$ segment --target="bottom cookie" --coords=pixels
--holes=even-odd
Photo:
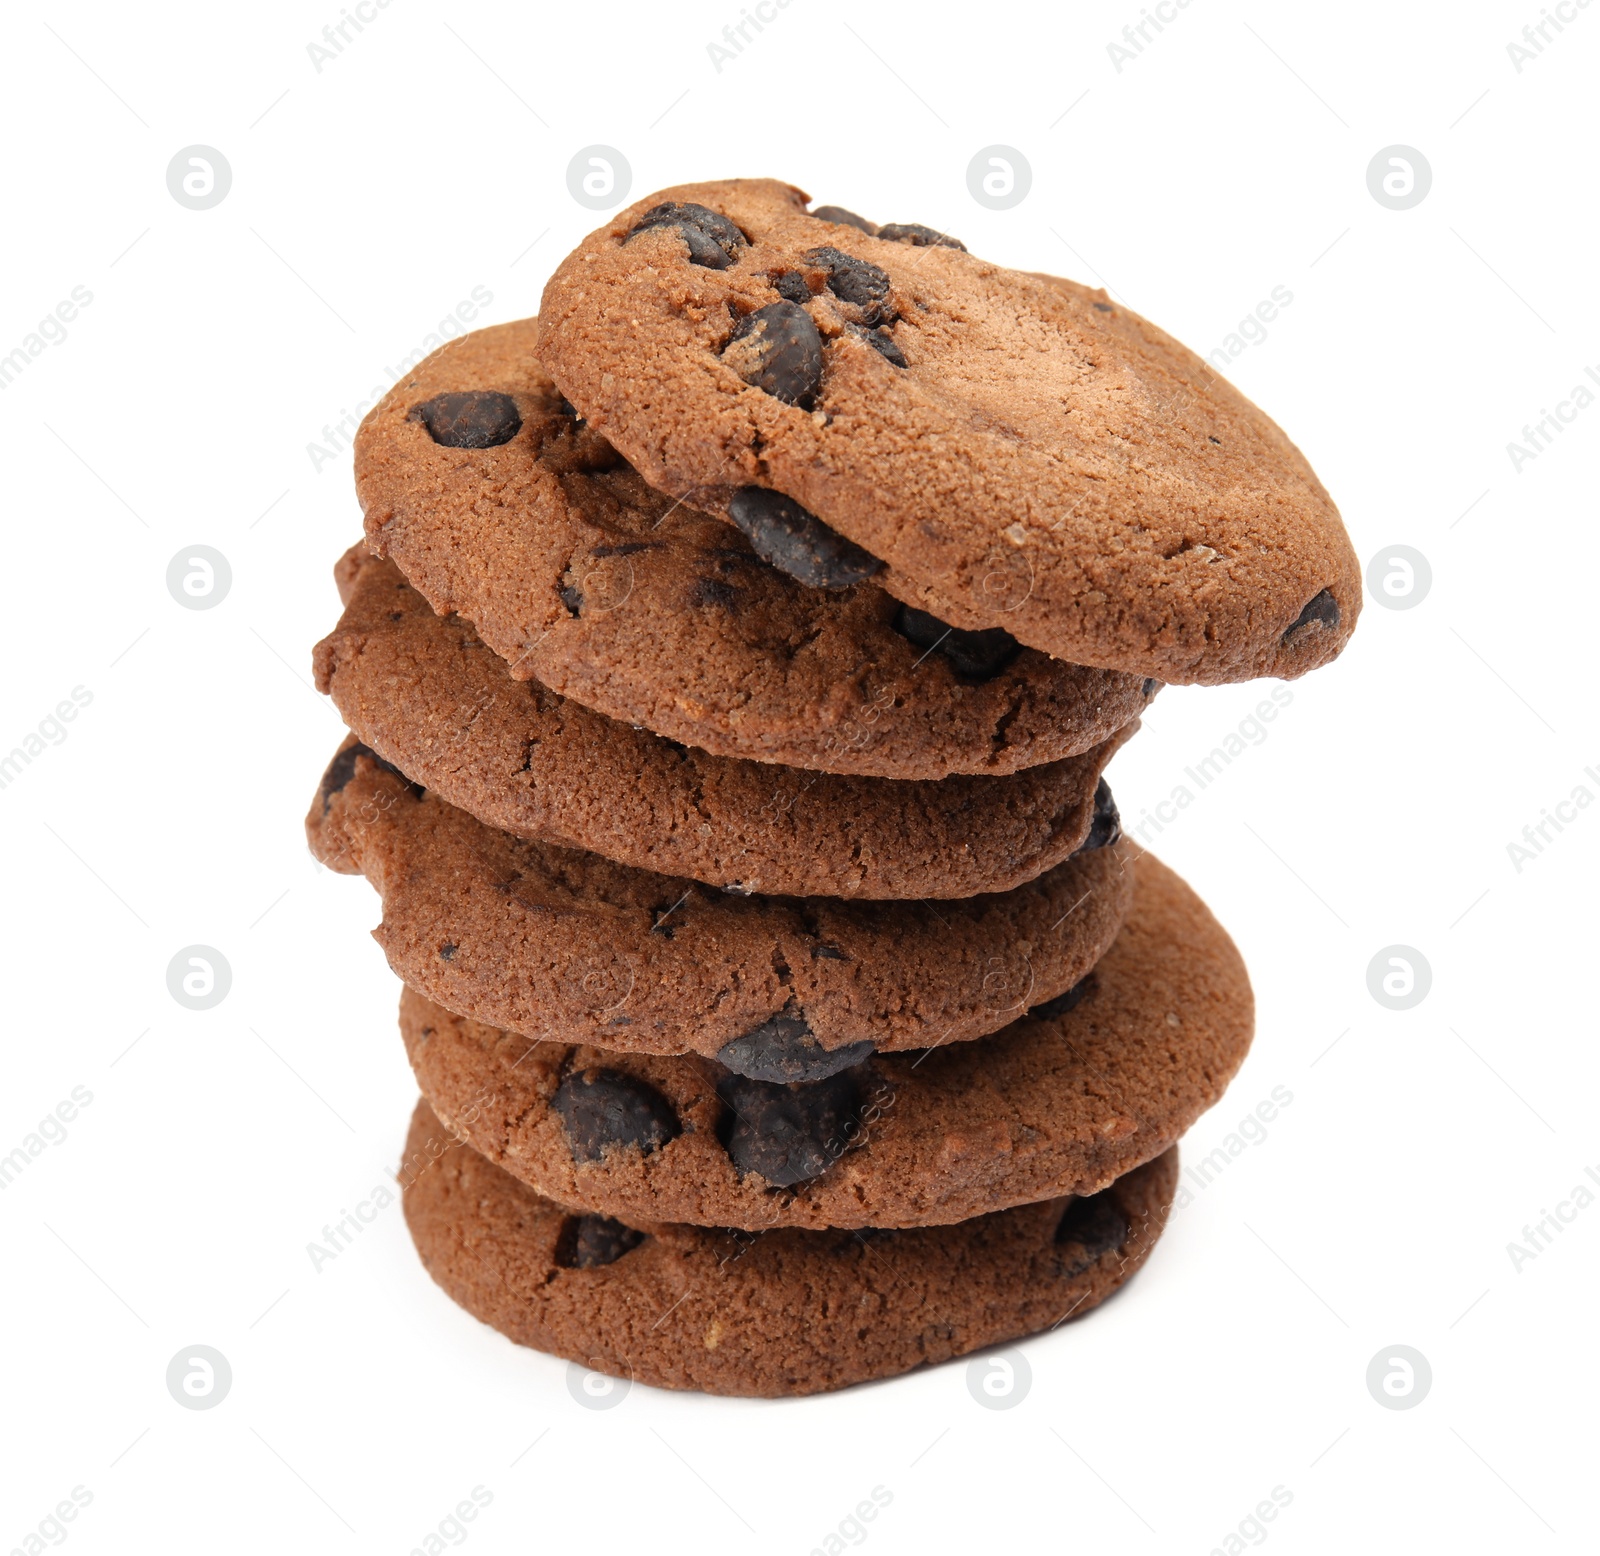
[[[732,1232],[675,1224],[627,1226],[612,1219],[566,1212],[456,1140],[422,1101],[414,1114],[401,1174],[405,1215],[423,1264],[451,1299],[516,1342],[569,1358],[595,1371],[663,1387],[762,1397],[810,1394],[895,1375],[1056,1326],[1101,1302],[1140,1268],[1164,1226],[1178,1178],[1176,1146],[1093,1196],[1039,1202],[945,1226],[897,1230]]]

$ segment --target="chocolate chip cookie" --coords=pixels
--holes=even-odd
[[[692,491],[654,491],[554,388],[535,360],[536,321],[526,319],[454,340],[410,372],[368,415],[356,439],[356,479],[370,545],[393,560],[440,614],[461,613],[513,671],[613,718],[712,753],[840,773],[911,779],[1007,773],[1087,751],[1135,718],[1158,687],[1153,678],[1055,661],[998,629],[965,631],[886,594],[859,565],[843,573],[840,549],[784,527],[784,514],[758,513],[745,534],[697,510]]]
[[[1301,454],[1274,423],[1191,352],[1105,294],[989,264],[930,228],[808,215],[804,193],[774,180],[732,180],[666,189],[621,211],[558,266],[543,295],[540,360],[582,415],[654,486],[726,515],[781,567],[791,554],[814,571],[835,555],[903,602],[963,631],[1001,630],[1060,659],[1177,682],[1225,682],[1263,675],[1295,677],[1332,659],[1350,635],[1360,606],[1360,569],[1333,503]]]
[[[332,762],[306,821],[312,853],[336,871],[365,874],[383,897],[383,922],[374,933],[398,976],[450,1009],[541,1040],[647,1053],[717,1055],[738,1039],[807,1055],[870,1044],[886,1051],[966,1040],[999,1029],[1021,1011],[1065,992],[1088,972],[1115,936],[1131,897],[1126,844],[1118,843],[1114,811],[1106,810],[1078,853],[1013,891],[942,902],[844,902],[828,898],[748,897],[613,863],[595,854],[519,839],[484,824],[418,786],[366,748],[348,741]]]
[[[947,1226],[901,1231],[733,1231],[619,1220],[561,1209],[451,1137],[423,1102],[414,1115],[400,1175],[406,1220],[427,1272],[459,1306],[515,1341],[580,1363],[591,1370],[661,1387],[768,1397],[808,1394],[899,1374],[1046,1329],[1086,1313],[1138,1271],[1162,1230],[1177,1186],[1177,1152],[1172,1149],[1089,1198],[1049,1200]]]
[[[1010,889],[1062,861],[1082,843],[1092,825],[1099,772],[1134,723],[1086,753],[1008,775],[892,780],[813,772],[710,755],[605,717],[532,681],[516,681],[461,615],[438,617],[393,565],[356,546],[336,569],[346,608],[337,628],[315,651],[315,678],[360,740],[455,806],[520,837],[588,849],[625,864],[747,892],[879,898],[949,898]]]
[[[454,1015],[409,989],[402,999],[401,1028],[420,1087],[439,1117],[484,1155],[556,1202],[607,1215],[747,1228],[897,1227],[951,1222],[1064,1193],[1089,1194],[1167,1149],[1216,1101],[1246,1055],[1254,1026],[1251,987],[1237,951],[1193,891],[1148,854],[1137,862],[1135,903],[1122,931],[1096,967],[1063,998],[1041,1002],[1002,1031],[979,1040],[896,1053],[803,1051],[777,1034],[727,1045],[716,1058],[629,1055],[514,1036]]]

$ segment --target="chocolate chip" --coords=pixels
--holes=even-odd
[[[737,590],[724,582],[708,578],[697,578],[689,590],[689,601],[692,606],[703,607],[718,607],[732,611],[736,606],[738,598]]]
[[[1110,313],[1114,311],[1112,305],[1097,301],[1092,305],[1096,310],[1101,312]]]
[[[754,311],[740,320],[721,357],[743,380],[784,402],[809,409],[821,384],[823,365],[821,338],[809,314],[795,302],[782,301]]]
[[[1208,435],[1208,441],[1215,445],[1221,446],[1221,440],[1214,436]]]
[[[801,1012],[788,1008],[723,1046],[718,1053],[719,1062],[742,1077],[769,1082],[808,1082],[822,1080],[867,1059],[876,1050],[870,1041],[861,1041],[828,1051],[817,1040]]]
[[[682,1129],[670,1103],[652,1086],[628,1074],[603,1070],[594,1070],[572,1073],[558,1086],[551,1103],[564,1125],[573,1159],[579,1162],[599,1162],[609,1148],[636,1148],[646,1156],[680,1134]]]
[[[846,208],[834,205],[823,205],[808,213],[817,219],[854,227],[869,235],[875,234],[878,230],[873,224]]]
[[[1110,1189],[1091,1196],[1075,1198],[1068,1206],[1057,1228],[1054,1240],[1057,1245],[1077,1250],[1064,1265],[1063,1273],[1069,1275],[1081,1274],[1107,1253],[1120,1248],[1127,1241],[1131,1228],[1126,1215],[1116,1201]]]
[[[1147,702],[1154,697],[1163,685],[1158,679],[1150,677],[1143,680],[1141,691],[1142,698]]]
[[[831,247],[823,246],[808,252],[804,259],[826,271],[828,289],[842,301],[862,309],[862,323],[876,325],[892,321],[895,315],[889,300],[891,283],[887,273],[876,265]]]
[[[991,679],[1003,671],[1018,655],[1021,645],[1004,630],[997,628],[969,631],[952,628],[930,614],[902,604],[892,623],[893,629],[918,647],[928,650],[938,648],[959,676],[979,682]]]
[[[1295,621],[1281,634],[1284,641],[1297,631],[1314,623],[1332,629],[1340,625],[1340,613],[1338,605],[1330,590],[1324,589],[1309,601]]]
[[[883,240],[905,242],[917,246],[943,246],[965,251],[965,245],[959,240],[924,225],[915,223],[892,223],[879,228],[876,235]]]
[[[364,743],[356,742],[338,752],[327,768],[319,786],[323,816],[328,813],[332,797],[346,787],[354,776],[357,760],[363,757],[382,770],[400,777],[417,797],[425,792],[421,785],[414,784],[398,767],[384,759]]]
[[[451,943],[447,943],[439,948],[439,957],[447,962],[452,960],[458,949],[458,945]]]
[[[1120,840],[1122,834],[1119,812],[1107,781],[1103,777],[1098,780],[1094,798],[1094,811],[1089,830],[1084,841],[1075,852],[1082,853],[1110,846]]]
[[[1039,1020],[1053,1020],[1075,1009],[1094,985],[1094,974],[1092,971],[1063,993],[1028,1010],[1028,1017]]]
[[[716,270],[724,270],[732,265],[747,241],[741,230],[726,217],[703,206],[692,203],[666,202],[645,212],[624,239],[624,244],[642,232],[662,227],[675,229],[688,245],[690,263]]]
[[[867,329],[852,325],[847,327],[851,334],[868,344],[893,365],[902,369],[908,368],[909,363],[901,350],[886,328]]]
[[[812,947],[811,954],[814,959],[845,960],[850,959],[847,953],[837,946],[827,943],[818,943]]]
[[[565,586],[560,591],[560,598],[572,617],[578,617],[581,613],[584,602],[584,596],[581,590],[575,586]]]
[[[738,489],[729,502],[728,515],[746,536],[759,557],[808,586],[832,590],[843,590],[879,572],[884,564],[836,532],[784,494],[764,488],[749,486]]]
[[[499,391],[477,390],[442,394],[415,406],[408,412],[406,420],[422,423],[436,444],[452,448],[482,449],[504,444],[516,436],[522,425],[521,416],[512,397]]]
[[[823,1080],[791,1086],[730,1074],[718,1083],[718,1093],[728,1110],[718,1134],[734,1166],[742,1174],[757,1174],[776,1187],[786,1187],[820,1176],[844,1150],[859,1130],[857,1087],[849,1074],[837,1074]]]
[[[626,1226],[610,1217],[590,1214],[568,1218],[559,1232],[555,1253],[555,1262],[560,1268],[589,1269],[611,1264],[643,1242],[647,1234]]]
[[[802,305],[810,301],[812,295],[803,275],[798,272],[783,272],[772,279],[773,285],[781,297],[791,302]]]

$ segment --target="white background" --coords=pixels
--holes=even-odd
[[[7,987],[0,1155],[81,1085],[94,1099],[0,1195],[5,1295],[0,1550],[23,1544],[76,1485],[93,1499],[63,1532],[76,1551],[415,1550],[477,1485],[493,1499],[465,1532],[471,1549],[814,1550],[877,1485],[893,1499],[860,1533],[875,1552],[1032,1547],[1200,1553],[1263,1536],[1276,1551],[1577,1549],[1591,1541],[1599,1205],[1518,1269],[1507,1247],[1597,1167],[1593,884],[1600,808],[1589,808],[1518,872],[1506,847],[1600,765],[1594,693],[1596,407],[1518,472],[1506,446],[1599,366],[1594,179],[1600,7],[1584,10],[1519,74],[1506,54],[1537,4],[1296,7],[1195,0],[1119,73],[1106,52],[1140,5],[953,9],[795,0],[720,73],[706,51],[741,6],[389,5],[319,73],[306,49],[340,11],[328,4],[55,7],[12,11],[5,34],[3,354],[80,284],[94,300],[0,395],[8,597],[0,752],[18,743],[79,686],[93,701],[0,795]],[[329,567],[359,530],[346,453],[316,470],[307,450],[477,285],[494,294],[485,321],[531,314],[554,262],[600,219],[568,196],[567,163],[594,142],[623,150],[637,196],[691,178],[772,173],[872,217],[946,227],[988,258],[1096,282],[1205,353],[1278,286],[1294,298],[1229,373],[1299,441],[1341,506],[1363,564],[1396,542],[1428,557],[1432,591],[1407,612],[1369,604],[1352,645],[1153,845],[1203,892],[1245,950],[1260,995],[1257,1046],[1224,1102],[1190,1137],[1193,1162],[1281,1084],[1293,1103],[1175,1219],[1145,1273],[1101,1313],[1027,1345],[1032,1391],[1005,1412],[974,1404],[963,1364],[805,1402],[730,1402],[637,1389],[611,1412],[579,1408],[561,1362],[515,1348],[455,1309],[421,1272],[396,1208],[317,1274],[305,1246],[394,1169],[413,1099],[369,888],[310,862],[300,819],[340,727],[309,683],[309,648],[337,617]],[[1132,826],[1265,695],[1250,686],[1164,692],[1111,777]],[[233,1388],[216,1410],[180,1410],[163,1382],[169,1357],[200,1342],[230,1359]],[[174,952],[197,941],[226,953],[234,986],[210,1012],[181,1009],[164,981]],[[1033,191],[1012,211],[985,211],[966,191],[968,160],[994,142],[1026,154]],[[217,609],[181,610],[164,585],[169,558],[199,542],[227,556],[234,582]],[[1370,1357],[1400,1342],[1429,1358],[1433,1389],[1414,1410],[1380,1409],[1364,1383]],[[1367,963],[1393,942],[1422,950],[1434,980],[1420,1006],[1394,1013],[1368,995]],[[185,210],[166,190],[168,160],[194,142],[222,150],[234,184],[213,210]],[[1415,209],[1387,210],[1367,192],[1368,161],[1395,142],[1423,151],[1434,185]],[[1238,1528],[1275,1486],[1293,1495],[1275,1522]]]

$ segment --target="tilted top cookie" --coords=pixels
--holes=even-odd
[[[534,360],[535,320],[485,329],[452,342],[419,365],[370,413],[356,439],[356,476],[369,544],[394,561],[439,614],[460,612],[521,679],[531,678],[606,715],[710,752],[842,773],[923,780],[953,773],[1007,773],[1084,752],[1136,717],[1156,688],[1138,676],[1054,662],[1001,633],[954,633],[861,580],[842,591],[809,586],[768,564],[736,530],[649,487],[607,442],[577,417]]]
[[[804,193],[774,180],[733,180],[672,188],[635,203],[584,241],[558,268],[544,292],[538,345],[542,362],[578,410],[656,486],[721,511],[757,538],[774,524],[824,546],[830,528],[886,565],[876,578],[891,594],[964,630],[997,627],[1061,659],[1185,683],[1299,675],[1333,658],[1353,628],[1360,604],[1360,570],[1333,502],[1282,430],[1191,352],[1101,292],[983,262],[943,235],[905,224],[874,230],[806,214]]]

